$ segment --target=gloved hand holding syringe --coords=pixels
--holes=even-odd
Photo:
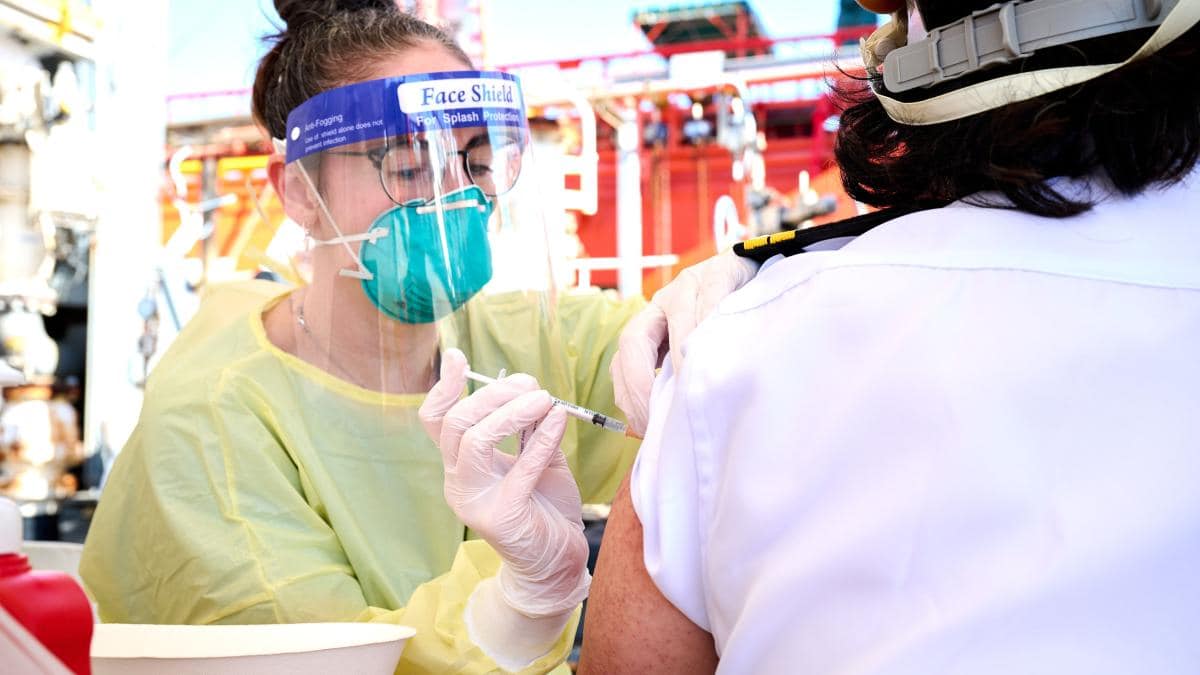
[[[562,407],[567,414],[613,432],[620,433],[630,438],[641,439],[627,424],[598,412],[552,396],[553,405]],[[466,370],[466,378],[485,384],[494,384],[498,379],[485,376],[470,370]],[[503,370],[500,376],[503,377]]]
[[[444,498],[458,519],[492,546],[502,561],[497,572],[478,583],[461,611],[471,641],[507,670],[520,671],[554,645],[590,586],[580,492],[561,447],[566,429],[568,407],[558,406],[533,377],[522,373],[500,378],[463,398],[468,376],[477,380],[461,350],[447,348],[442,355],[438,379],[418,411],[423,425],[443,456]],[[505,438],[522,435],[521,452],[515,456],[497,448]]]

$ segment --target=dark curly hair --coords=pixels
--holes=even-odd
[[[947,203],[983,190],[1002,193],[1017,209],[1042,216],[1066,217],[1089,210],[1095,203],[1058,193],[1047,181],[1055,177],[1078,177],[1103,170],[1119,192],[1132,195],[1154,184],[1180,181],[1195,167],[1200,150],[1200,27],[1193,28],[1155,55],[1078,86],[955,121],[926,126],[908,126],[892,121],[869,88],[883,89],[882,79],[875,75],[836,92],[844,107],[835,152],[846,191],[856,200],[878,207]],[[1150,34],[1148,30],[1109,36],[1037,52],[1033,57],[976,75],[949,82],[932,91],[934,95],[1004,74],[1058,67],[1122,62],[1136,51]],[[949,24],[971,11],[991,6],[995,0],[916,0],[927,27]],[[888,94],[899,100],[912,100],[901,94]],[[927,98],[931,91],[920,91],[919,98]]]
[[[472,62],[459,45],[443,30],[401,11],[393,0],[275,0],[275,8],[287,27],[266,39],[275,43],[260,62],[253,87],[252,104],[254,119],[276,138],[284,138],[286,134],[286,119],[291,110],[312,96],[332,88],[368,77],[372,63],[381,56],[398,53],[414,47],[437,45],[449,51],[470,68]]]

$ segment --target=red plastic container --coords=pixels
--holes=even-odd
[[[93,629],[93,618],[90,604],[84,591],[72,577],[61,572],[32,570],[26,557],[19,553],[22,529],[19,511],[13,502],[0,497],[0,606],[38,640],[69,669],[78,675],[90,675],[90,645]]]

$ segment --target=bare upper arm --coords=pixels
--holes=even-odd
[[[579,673],[710,673],[715,671],[718,661],[711,635],[694,624],[663,596],[646,571],[643,560],[642,526],[632,506],[628,475],[617,491],[605,532],[588,603]]]

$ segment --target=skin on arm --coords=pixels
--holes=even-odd
[[[617,673],[694,674],[715,672],[718,662],[712,636],[692,622],[664,597],[646,571],[643,560],[643,528],[631,503],[628,475],[616,494],[605,532],[588,603],[582,652],[578,673]]]

